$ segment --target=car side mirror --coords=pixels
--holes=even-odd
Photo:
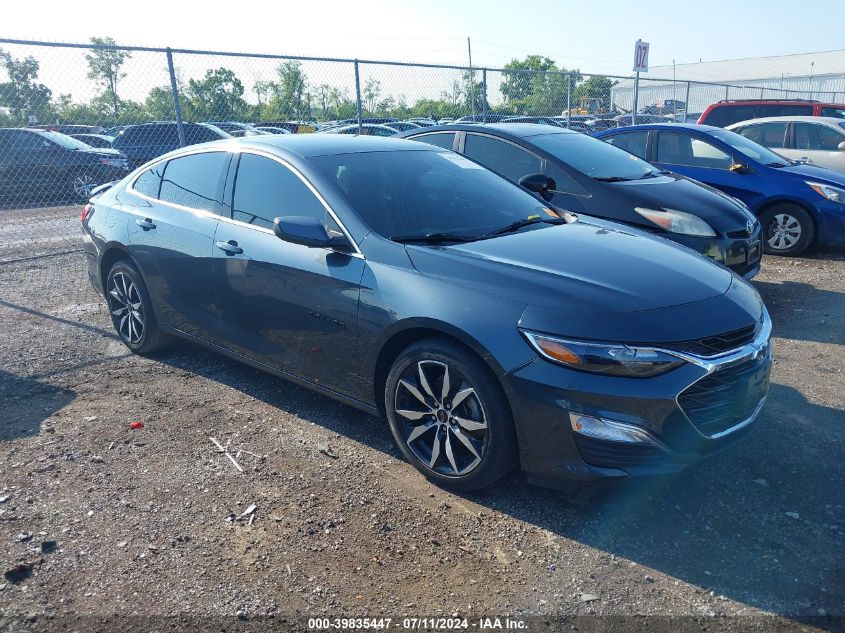
[[[313,248],[332,248],[343,251],[350,249],[350,244],[344,235],[330,235],[323,224],[314,218],[307,216],[286,216],[274,218],[273,229],[275,235],[284,241]]]
[[[839,151],[845,151],[845,141],[839,143],[837,147]]]
[[[734,163],[730,165],[729,170],[732,172],[740,174],[746,174],[751,172],[748,166],[740,163]]]
[[[537,173],[525,175],[518,180],[519,185],[532,192],[540,194],[544,199],[549,200],[552,196],[552,192],[556,187],[555,181],[551,178],[543,174]]]

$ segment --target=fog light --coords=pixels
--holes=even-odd
[[[601,440],[626,443],[649,444],[665,450],[665,446],[656,438],[640,427],[620,422],[583,415],[570,412],[569,416],[572,430],[576,433]]]

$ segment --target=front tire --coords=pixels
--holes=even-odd
[[[148,293],[142,277],[133,264],[128,261],[122,260],[114,264],[107,275],[106,284],[106,299],[115,330],[123,343],[132,351],[139,354],[146,354],[164,347],[169,340],[158,328]]]
[[[809,213],[799,206],[788,203],[781,203],[768,208],[758,215],[763,228],[763,249],[765,253],[784,256],[793,256],[805,252],[812,244],[815,232],[815,225]]]
[[[431,338],[414,343],[402,352],[393,364],[386,381],[384,397],[385,409],[392,434],[405,458],[429,479],[441,486],[462,491],[477,490],[486,487],[512,470],[516,460],[516,441],[511,413],[502,389],[490,371],[473,353],[448,340]]]

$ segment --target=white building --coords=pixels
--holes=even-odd
[[[638,109],[672,99],[689,102],[688,112],[700,112],[710,104],[723,99],[760,98],[806,98],[845,104],[845,50],[830,51],[766,57],[691,63],[652,67],[649,72],[641,74]],[[621,80],[612,89],[613,104],[619,109],[627,111],[631,109],[634,79]]]

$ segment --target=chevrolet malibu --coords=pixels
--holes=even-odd
[[[542,199],[460,155],[430,145],[403,140],[337,135],[254,136],[190,147],[156,159],[95,196],[83,212],[89,278],[105,298],[117,334],[132,352],[147,354],[179,336],[386,419],[401,452],[422,473],[440,485],[466,491],[487,486],[518,465],[534,482],[551,485],[572,478],[584,481],[673,472],[734,442],[754,426],[767,392],[771,360],[769,315],[755,290],[735,274],[688,249],[625,226],[551,210]]]

